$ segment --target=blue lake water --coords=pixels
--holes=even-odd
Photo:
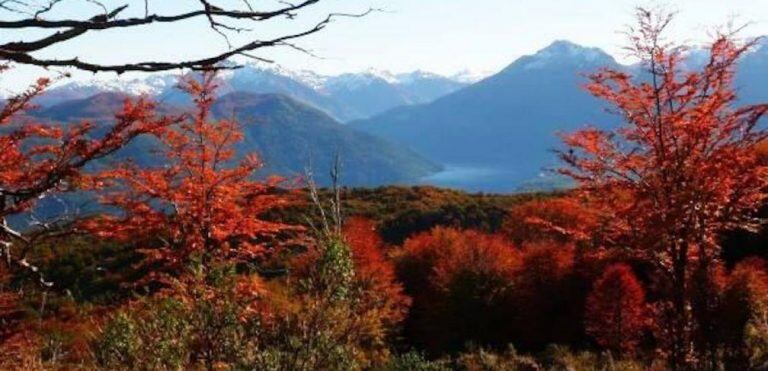
[[[523,175],[512,170],[499,167],[488,167],[469,165],[451,164],[444,166],[444,170],[423,178],[419,180],[419,184],[431,185],[449,188],[459,189],[472,192],[505,193],[518,192],[524,190],[542,190],[562,187],[563,180],[553,174],[542,171],[539,175]]]

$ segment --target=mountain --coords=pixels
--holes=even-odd
[[[328,174],[336,154],[340,155],[343,185],[375,185],[411,182],[436,171],[440,168],[407,149],[341,124],[319,110],[312,108],[284,95],[237,92],[224,96],[214,105],[213,113],[221,117],[236,117],[243,127],[245,139],[240,147],[241,151],[257,151],[265,161],[268,172],[289,175],[302,175],[306,167],[311,164],[318,181],[326,185],[329,179]]]
[[[145,94],[156,96],[169,89],[174,88],[178,80],[178,76],[167,74],[152,74],[143,78],[125,79],[95,79],[88,81],[82,81],[72,82],[49,89],[43,94],[35,98],[35,103],[44,107],[50,107],[64,102],[89,98],[100,93],[128,94],[133,95]]]
[[[447,77],[423,71],[417,71],[409,73],[396,75],[398,84],[410,101],[409,104],[422,104],[431,102],[437,99],[460,89],[470,84],[466,79],[476,78],[462,75],[460,76]]]
[[[449,75],[449,79],[462,83],[469,85],[480,81],[494,74],[496,71],[489,71],[477,70],[465,69],[450,76]]]
[[[297,72],[274,66],[247,65],[234,70],[222,72],[219,93],[224,94],[241,91],[262,94],[282,94],[321,110],[342,123],[357,119],[366,118],[401,105],[426,103],[464,87],[468,84],[434,74],[419,71],[396,75],[385,72],[370,71],[362,73],[353,73],[336,76],[326,76],[307,71]],[[186,105],[190,103],[189,98],[175,87],[179,76],[171,74],[153,74],[143,78],[125,79],[96,79],[89,81],[67,83],[49,90],[46,94],[37,99],[35,103],[46,107],[73,100],[84,99],[100,93],[148,94],[167,104]]]
[[[396,107],[430,102],[442,96],[453,92],[465,86],[465,84],[437,75],[419,71],[407,74],[394,75],[374,72],[358,73],[360,74],[344,74],[326,79],[321,89],[337,101],[344,102],[359,114],[357,118],[367,117],[384,112]]]
[[[736,78],[736,83],[737,93],[741,102],[751,104],[768,102],[768,39],[764,38],[756,45],[756,49],[745,55],[739,64],[739,69]]]
[[[601,103],[584,91],[581,87],[585,81],[582,74],[607,66],[620,67],[612,57],[597,48],[587,48],[565,41],[557,41],[533,55],[522,57],[497,74],[427,104],[400,107],[369,119],[350,123],[355,127],[381,137],[407,145],[428,158],[451,168],[475,168],[494,173],[493,184],[487,184],[484,190],[505,191],[515,189],[521,184],[538,179],[543,168],[557,164],[551,150],[560,144],[556,132],[574,130],[588,124],[604,125],[611,121],[603,111]]]
[[[108,91],[105,92],[99,92],[90,96],[60,102],[51,106],[41,108],[32,112],[36,117],[58,122],[82,121],[86,120],[100,122],[106,122],[113,118],[115,113],[121,111],[124,100],[130,98],[131,94]]]
[[[438,166],[409,150],[341,124],[323,112],[284,95],[235,92],[220,97],[213,107],[213,115],[223,118],[236,117],[242,126],[244,141],[237,146],[238,156],[256,151],[265,162],[264,175],[278,174],[291,177],[303,175],[307,166],[312,165],[317,182],[328,185],[329,173],[335,154],[339,154],[342,164],[342,180],[344,185],[361,185],[369,186],[385,184],[410,183],[439,170]],[[111,125],[113,114],[119,109],[127,95],[116,93],[101,93],[87,98],[63,102],[53,106],[39,109],[31,113],[38,119],[59,122],[86,120]],[[157,143],[149,137],[141,137],[115,154],[119,158],[130,158],[143,166],[157,165],[158,158],[152,154]],[[174,112],[180,108],[165,106],[165,112]]]
[[[223,93],[241,91],[262,94],[279,94],[288,96],[296,100],[319,109],[339,120],[346,121],[359,116],[359,113],[344,102],[337,100],[321,91],[314,81],[307,80],[304,77],[283,69],[271,69],[249,66],[235,70],[230,75],[222,77],[225,83]]]
[[[623,66],[599,49],[580,46],[567,41],[557,41],[532,55],[522,57],[497,74],[491,76],[465,71],[449,78],[420,71],[406,74],[395,74],[379,71],[329,76],[306,71],[295,72],[273,67],[266,68],[253,65],[223,73],[220,93],[237,103],[227,103],[229,111],[238,111],[244,122],[267,122],[253,132],[248,145],[261,150],[270,157],[274,171],[293,174],[301,171],[309,158],[313,158],[318,174],[328,165],[331,141],[313,147],[311,138],[334,138],[346,160],[352,177],[358,184],[374,184],[401,179],[415,179],[436,169],[430,162],[441,164],[445,170],[428,176],[423,182],[480,191],[507,191],[563,185],[563,181],[542,170],[559,164],[551,150],[561,145],[556,132],[570,132],[589,124],[601,126],[617,122],[617,118],[604,113],[604,106],[582,89],[585,74],[605,66],[622,69],[643,79],[647,77],[638,65]],[[90,83],[73,83],[54,89],[45,95],[44,115],[61,120],[110,113],[119,106],[121,92],[151,94],[165,104],[185,105],[189,100],[173,88],[178,77],[167,75],[151,75],[147,78],[124,81],[107,80]],[[768,102],[768,43],[765,39],[741,60],[735,83],[742,103]],[[708,50],[695,48],[685,53],[682,69],[697,69],[708,61]],[[337,123],[358,117],[350,126],[382,138],[387,142],[356,132],[344,130]],[[431,161],[426,161],[403,147],[409,147]],[[237,98],[244,91],[249,98]],[[380,111],[385,111],[369,118],[365,117]]]

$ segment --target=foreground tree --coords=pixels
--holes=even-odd
[[[67,232],[76,215],[68,213],[47,217],[37,217],[35,211],[41,200],[56,199],[62,193],[79,189],[86,175],[87,166],[110,155],[139,135],[158,131],[175,121],[171,118],[156,117],[154,104],[146,99],[126,100],[121,111],[115,114],[115,124],[110,127],[100,126],[90,122],[56,124],[34,120],[27,113],[33,107],[30,102],[50,85],[51,80],[41,79],[23,93],[6,100],[0,111],[0,328],[0,358],[5,362],[13,362],[29,352],[29,337],[23,333],[26,314],[21,305],[25,300],[23,293],[36,290],[22,290],[22,277],[33,277],[46,293],[50,288],[59,289],[40,269],[40,263],[31,252],[38,243]],[[0,74],[5,70],[6,66],[0,66]]]
[[[37,122],[24,114],[33,107],[30,102],[50,85],[50,80],[40,79],[25,92],[7,100],[0,111],[0,258],[12,270],[22,269],[37,274],[42,284],[50,286],[33,263],[28,260],[28,253],[36,241],[58,231],[61,226],[72,221],[58,216],[55,220],[33,220],[30,227],[25,233],[12,227],[9,218],[31,211],[40,200],[56,193],[76,189],[85,175],[84,168],[89,164],[110,155],[139,135],[156,132],[172,123],[175,119],[156,117],[154,104],[146,99],[126,100],[122,110],[115,115],[116,123],[102,134],[96,134],[97,125],[91,122],[56,124]],[[6,67],[0,67],[1,73]]]
[[[608,245],[625,247],[654,263],[669,285],[664,289],[669,303],[663,305],[664,317],[669,319],[664,326],[669,344],[671,366],[681,369],[696,359],[691,339],[696,327],[691,318],[689,284],[693,272],[707,272],[718,257],[717,233],[736,228],[755,229],[758,221],[752,218],[753,212],[765,200],[766,168],[759,160],[754,148],[767,134],[757,123],[768,110],[765,104],[735,107],[736,95],[732,86],[737,61],[754,43],[739,43],[731,32],[719,34],[709,47],[709,61],[699,71],[683,71],[682,61],[684,48],[673,46],[664,40],[663,33],[673,18],[669,15],[638,9],[638,27],[630,36],[630,50],[641,60],[645,74],[635,78],[622,71],[605,70],[591,76],[588,90],[594,95],[607,101],[623,121],[615,130],[586,129],[565,137],[570,150],[560,154],[569,167],[561,171],[578,181],[581,190],[595,208],[608,215]]]
[[[254,173],[262,166],[256,155],[249,155],[237,163],[233,146],[242,136],[237,123],[231,120],[211,121],[210,114],[215,88],[215,73],[205,73],[200,81],[190,79],[183,82],[182,88],[194,97],[196,112],[179,125],[158,132],[156,136],[162,144],[161,154],[166,158],[162,167],[140,168],[129,163],[120,165],[92,179],[94,186],[104,189],[103,202],[121,212],[89,221],[86,226],[104,237],[126,240],[139,239],[145,244],[146,264],[152,266],[148,279],[164,281],[164,276],[181,277],[190,272],[190,268],[204,276],[215,264],[226,264],[251,261],[262,256],[270,247],[274,247],[279,234],[291,228],[286,225],[261,219],[261,215],[268,210],[288,202],[288,197],[276,188],[281,180],[275,177],[261,182]]]

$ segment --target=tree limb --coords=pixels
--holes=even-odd
[[[278,17],[293,19],[298,11],[320,2],[322,0],[304,0],[296,4],[281,2],[284,6],[276,10],[268,11],[255,11],[248,0],[244,0],[245,9],[223,9],[215,5],[209,0],[195,0],[203,8],[171,15],[149,14],[148,0],[144,0],[144,17],[119,18],[120,14],[130,6],[124,5],[109,11],[105,8],[103,13],[86,20],[67,19],[57,20],[44,19],[40,16],[47,13],[61,0],[51,0],[46,6],[36,11],[32,17],[16,20],[0,21],[0,28],[21,30],[34,28],[47,29],[65,29],[37,40],[29,41],[17,41],[0,45],[0,58],[15,63],[45,67],[69,67],[92,72],[114,72],[119,74],[130,71],[152,72],[186,68],[196,70],[237,68],[237,66],[222,66],[221,62],[237,55],[269,61],[255,56],[251,52],[263,48],[284,46],[313,55],[308,50],[295,45],[290,41],[322,31],[335,17],[361,17],[371,13],[373,9],[358,14],[330,13],[325,19],[302,31],[277,37],[269,40],[255,40],[235,47],[231,45],[226,32],[247,32],[246,28],[228,22],[243,20],[258,22],[266,21]],[[104,64],[82,60],[78,57],[63,59],[37,57],[31,54],[52,46],[72,40],[86,33],[113,29],[134,27],[158,23],[173,23],[204,16],[208,21],[210,28],[224,37],[230,47],[226,51],[199,59],[178,61],[146,61],[118,64]],[[17,8],[25,4],[10,0],[0,1],[0,9],[17,13],[21,11]]]

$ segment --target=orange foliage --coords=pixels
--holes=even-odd
[[[231,261],[247,261],[262,256],[280,233],[291,228],[285,225],[265,220],[260,217],[265,211],[286,203],[288,199],[275,189],[281,180],[272,178],[265,182],[254,180],[255,174],[262,164],[254,154],[233,165],[234,144],[241,140],[242,135],[236,122],[230,120],[210,121],[210,112],[216,87],[214,74],[208,72],[200,82],[189,79],[182,84],[182,88],[195,98],[196,112],[178,126],[157,133],[157,137],[164,146],[162,153],[168,162],[164,166],[156,168],[139,168],[130,164],[124,164],[101,175],[97,180],[111,190],[102,201],[121,210],[121,215],[105,216],[87,225],[104,237],[123,239],[146,237],[152,242],[145,251],[148,255],[147,264],[156,264],[152,274],[156,278],[162,272],[179,274],[194,259],[199,259],[205,269],[205,263],[218,260]]]
[[[31,210],[39,200],[52,193],[70,191],[80,187],[85,175],[84,168],[90,163],[113,153],[139,135],[157,132],[174,122],[173,118],[155,116],[155,104],[144,98],[125,101],[121,110],[115,114],[115,124],[107,128],[97,128],[93,122],[67,123],[48,123],[38,122],[24,114],[34,106],[30,103],[52,83],[50,79],[40,79],[26,91],[4,101],[0,111],[0,266],[0,342],[0,352],[21,354],[15,351],[29,349],[33,342],[28,333],[18,326],[23,313],[17,306],[21,298],[20,293],[11,291],[8,284],[12,276],[22,270],[32,274],[44,286],[53,286],[27,254],[34,239],[13,229],[8,222],[8,218]],[[48,221],[43,221],[44,228],[38,235],[45,235]],[[7,65],[0,65],[0,73],[7,71]],[[3,355],[3,362],[11,359]],[[57,223],[64,218],[56,218]]]
[[[683,69],[684,48],[672,46],[664,40],[663,32],[672,19],[670,15],[639,9],[637,32],[629,36],[630,49],[641,61],[648,78],[635,78],[624,71],[607,69],[591,76],[586,89],[595,96],[606,101],[620,117],[621,125],[614,130],[586,129],[563,137],[570,150],[560,154],[569,167],[561,171],[579,182],[582,195],[590,201],[592,207],[604,213],[608,238],[614,245],[631,248],[634,252],[654,263],[669,285],[668,336],[671,340],[671,365],[676,368],[685,367],[701,351],[690,346],[697,327],[690,314],[690,294],[687,280],[699,264],[707,270],[718,257],[718,233],[733,228],[757,228],[753,213],[765,200],[768,183],[768,167],[762,163],[755,148],[768,134],[758,122],[768,111],[768,103],[735,107],[737,99],[733,84],[737,61],[754,43],[740,44],[731,33],[719,34],[709,46],[710,58],[699,71]]]
[[[513,208],[504,222],[502,229],[507,236],[517,243],[534,242],[545,240],[554,240],[560,242],[568,242],[585,241],[595,237],[595,231],[598,225],[598,215],[594,210],[586,207],[578,200],[572,197],[559,197],[547,199],[530,201]]]
[[[22,334],[21,327],[25,318],[25,314],[20,306],[21,294],[12,290],[8,286],[11,278],[11,274],[5,266],[0,265],[0,359],[15,359],[14,362],[18,362],[18,358],[24,354],[23,352],[29,343],[26,334]]]
[[[101,314],[97,311],[79,309],[74,307],[74,303],[68,303],[43,318],[29,319],[18,324],[11,335],[0,341],[0,369],[46,369],[42,363],[47,361],[50,365],[69,364],[89,365],[93,361],[90,346],[101,320]]]
[[[157,132],[174,121],[170,118],[157,118],[155,114],[155,104],[146,99],[126,100],[121,111],[115,114],[116,123],[102,134],[94,135],[95,123],[89,122],[58,124],[36,122],[23,114],[34,106],[30,102],[45,90],[52,82],[48,79],[40,79],[25,92],[7,99],[0,110],[0,238],[2,261],[11,263],[21,269],[33,269],[25,256],[13,256],[11,246],[29,244],[28,240],[6,223],[8,217],[30,210],[37,201],[50,193],[71,190],[80,184],[84,167],[93,161],[109,155],[125,145],[138,135]],[[7,66],[0,66],[0,73],[4,72]]]
[[[766,263],[761,259],[751,258],[737,264],[728,276],[727,283],[722,294],[721,307],[718,316],[722,333],[717,334],[719,338],[726,346],[727,355],[733,362],[738,361],[744,362],[747,357],[744,353],[745,327],[754,315],[764,316],[768,309],[768,272],[766,268]],[[746,369],[748,363],[742,363]]]
[[[361,286],[365,297],[363,310],[378,310],[377,315],[387,327],[392,327],[402,321],[405,316],[410,300],[403,292],[403,288],[396,279],[394,265],[392,261],[386,257],[384,251],[385,247],[377,231],[374,223],[368,219],[358,218],[351,218],[345,222],[343,233],[344,238],[351,248],[355,271],[355,279]]]
[[[594,284],[592,291],[587,298],[585,318],[587,332],[594,337],[600,345],[611,350],[631,355],[636,349],[646,323],[647,308],[645,302],[645,294],[643,288],[628,265],[619,263],[609,266]]]
[[[506,326],[508,313],[505,306],[515,274],[520,265],[520,254],[507,240],[500,236],[484,234],[476,231],[437,227],[431,231],[416,235],[405,242],[398,266],[398,272],[414,302],[407,330],[417,343],[432,351],[446,350],[459,351],[468,340],[480,344],[500,345],[509,340]]]

